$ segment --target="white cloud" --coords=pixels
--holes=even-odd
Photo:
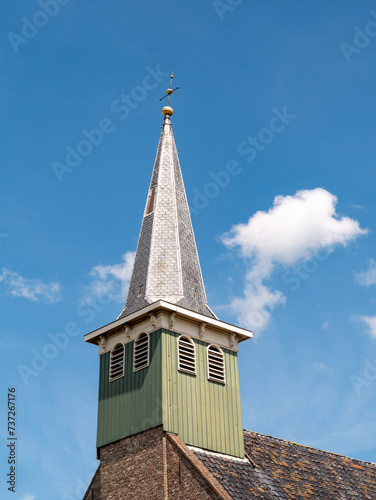
[[[276,306],[285,304],[286,299],[282,292],[276,290],[274,291],[262,284],[261,280],[256,280],[252,278],[251,273],[246,276],[246,283],[244,291],[244,297],[234,297],[231,303],[231,308],[237,316],[239,322],[255,329],[258,334],[269,322],[271,317],[271,313]]]
[[[311,190],[300,190],[293,196],[276,196],[272,207],[267,212],[259,211],[251,217],[246,224],[236,224],[223,239],[224,244],[230,248],[239,247],[242,256],[250,260],[250,269],[247,274],[243,298],[234,298],[231,305],[240,320],[251,328],[255,327],[260,331],[268,324],[272,311],[277,305],[286,303],[282,292],[269,289],[262,281],[269,278],[276,266],[288,267],[312,258],[320,251],[332,252],[336,245],[346,246],[346,244],[369,231],[360,227],[357,221],[345,216],[340,217],[336,212],[337,197],[321,188]]]
[[[41,300],[50,303],[58,302],[61,298],[61,287],[59,283],[53,282],[46,283],[40,279],[30,279],[23,277],[20,273],[3,268],[0,277],[0,283],[5,289],[7,294],[13,297],[23,297],[31,301],[36,302]]]
[[[272,208],[267,212],[258,212],[249,219],[248,223],[235,225],[231,230],[230,235],[223,241],[228,247],[239,245],[244,256],[255,256],[263,266],[259,268],[261,273],[273,263],[291,265],[299,260],[310,259],[316,250],[331,248],[338,244],[346,245],[350,241],[362,234],[366,234],[367,230],[361,229],[357,221],[346,217],[339,218],[336,212],[337,197],[322,188],[298,191],[294,196],[276,196]]]
[[[376,316],[357,315],[353,315],[355,316],[352,316],[353,321],[355,321],[359,323],[364,325],[365,329],[370,336],[376,338]]]
[[[125,301],[127,291],[133,267],[135,252],[127,252],[122,257],[122,262],[117,264],[104,266],[103,265],[99,265],[92,268],[89,274],[92,279],[91,283],[86,288],[84,302],[88,302],[93,298],[99,298],[110,295],[112,299],[118,302],[122,302]]]
[[[35,500],[36,498],[36,496],[34,495],[30,495],[28,494],[21,499],[22,500]]]
[[[376,263],[373,259],[369,259],[369,266],[367,270],[362,272],[356,273],[355,276],[355,282],[360,285],[366,286],[367,287],[371,285],[375,285],[376,283]]]

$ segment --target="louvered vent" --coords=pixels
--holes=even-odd
[[[134,363],[133,370],[134,372],[149,366],[149,337],[147,333],[143,333],[134,341]]]
[[[194,343],[190,337],[184,336],[180,336],[178,340],[178,370],[186,372],[192,374],[196,374],[196,358],[195,347]]]
[[[124,376],[124,344],[117,344],[111,352],[110,357],[110,363],[109,380],[110,382]]]
[[[208,379],[221,383],[225,384],[225,371],[224,356],[223,351],[218,347],[213,345],[209,345],[207,350],[208,372]]]

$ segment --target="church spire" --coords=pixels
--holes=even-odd
[[[174,111],[169,105],[170,95],[180,87],[172,90],[171,85],[173,75],[171,75],[170,87],[164,97],[168,96],[168,105],[163,108],[164,120],[145,208],[132,275],[125,307],[119,318],[127,316],[158,300],[162,300],[211,317],[216,317],[207,305],[206,297],[194,235],[184,186],[170,118]]]
[[[123,455],[134,442],[142,451],[146,435],[134,436],[155,427],[160,432],[176,435],[186,444],[237,457],[244,458],[244,450],[237,357],[239,343],[251,337],[252,333],[217,319],[208,306],[180,167],[171,124],[172,108],[168,105],[163,108],[164,120],[143,217],[131,280],[124,310],[117,320],[86,335],[85,341],[98,345],[100,358],[97,440],[98,456],[101,460],[101,470],[105,470],[106,459],[120,469],[132,455]],[[118,486],[112,480],[109,491],[116,493]],[[127,441],[131,435],[137,441]],[[171,85],[166,94],[171,96]],[[103,492],[103,498],[110,498]]]

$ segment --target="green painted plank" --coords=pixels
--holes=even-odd
[[[110,383],[108,377],[110,353],[106,353],[100,356],[100,374],[98,416],[97,447],[101,446],[158,425],[162,424],[162,387],[160,374],[161,368],[161,355],[160,332],[153,332],[150,336],[150,366],[133,374],[133,342],[125,344],[125,376]]]
[[[162,352],[162,365],[165,372],[163,383],[168,383],[169,387],[163,389],[163,394],[167,394],[168,400],[171,410],[169,419],[163,423],[165,430],[179,434],[183,441],[189,444],[237,456],[244,456],[242,425],[240,406],[240,397],[238,377],[237,354],[224,348],[226,371],[226,385],[207,380],[206,351],[207,344],[198,340],[194,340],[196,348],[197,376],[193,376],[177,370],[177,340],[179,335],[170,331],[162,331],[163,343],[166,347]]]

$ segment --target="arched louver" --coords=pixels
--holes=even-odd
[[[180,336],[178,340],[178,370],[186,372],[192,374],[196,375],[196,359],[195,346],[193,341],[190,337],[186,336]]]
[[[114,380],[124,376],[124,344],[117,344],[112,350],[110,356],[110,361],[109,380],[110,382]]]
[[[133,370],[134,372],[149,366],[149,335],[145,333],[141,333],[137,338],[134,343],[134,359]]]
[[[221,383],[225,384],[225,371],[224,354],[222,350],[218,347],[214,345],[210,345],[207,349],[208,376],[208,379]]]

